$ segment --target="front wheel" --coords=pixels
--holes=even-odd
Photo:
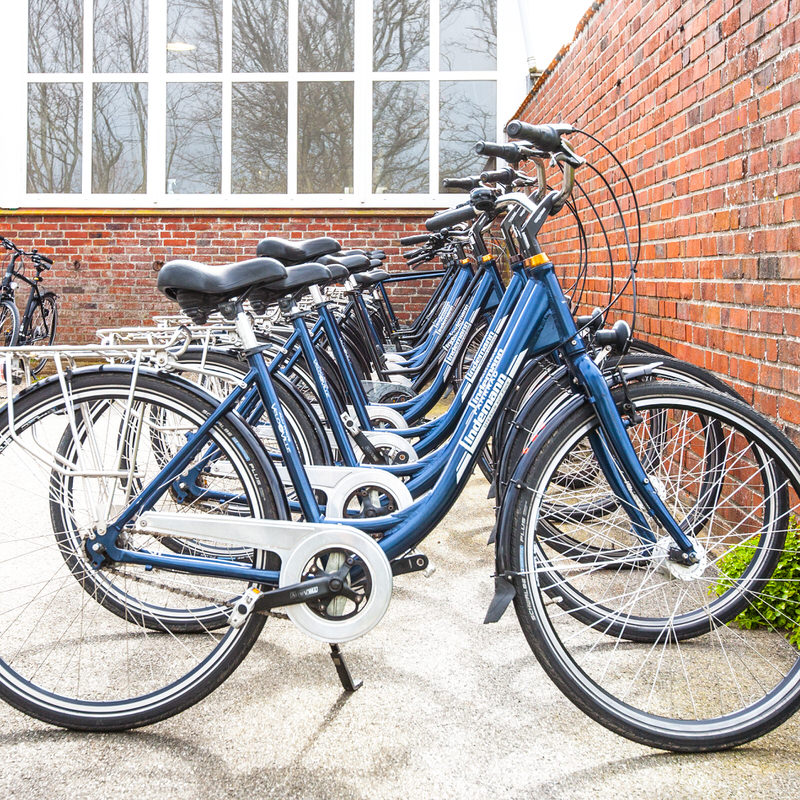
[[[19,312],[13,300],[7,299],[0,302],[0,342],[4,347],[16,346],[18,340],[20,327]]]
[[[785,635],[789,619],[780,602],[772,576],[783,548],[790,515],[797,512],[800,483],[800,453],[777,429],[745,405],[706,389],[674,384],[630,386],[629,392],[643,421],[630,425],[629,434],[653,485],[677,521],[689,532],[701,557],[699,565],[684,568],[667,557],[671,539],[655,528],[655,544],[637,537],[623,508],[603,516],[563,515],[563,509],[586,504],[587,489],[567,486],[557,476],[576,451],[590,459],[591,438],[599,426],[595,414],[584,406],[551,427],[547,439],[534,445],[515,471],[502,522],[509,525],[508,554],[517,592],[515,606],[523,630],[538,660],[566,696],[598,722],[625,737],[655,747],[679,751],[710,751],[731,747],[757,738],[782,723],[800,706],[800,651]],[[595,481],[589,492],[612,491]]]

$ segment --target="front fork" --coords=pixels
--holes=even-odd
[[[655,490],[628,436],[624,422],[616,406],[610,389],[600,369],[585,351],[570,358],[577,382],[586,390],[589,400],[593,405],[601,426],[599,431],[591,435],[590,440],[595,455],[612,489],[620,500],[631,521],[634,532],[643,542],[655,543],[656,537],[645,515],[636,503],[629,486],[644,505],[649,516],[657,521],[675,542],[677,549],[671,549],[669,559],[685,565],[693,564],[699,561],[693,543],[669,511]]]

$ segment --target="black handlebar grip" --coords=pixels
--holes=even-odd
[[[475,211],[471,205],[463,205],[440,213],[426,220],[425,225],[428,230],[432,231],[436,231],[453,226],[457,224],[471,220],[475,217]]]
[[[405,237],[399,239],[400,244],[404,246],[409,246],[417,244],[423,244],[428,242],[431,238],[429,234],[420,234],[416,235]]]
[[[481,178],[482,182],[509,184],[518,176],[513,169],[507,168],[499,170],[482,172]]]
[[[443,179],[443,186],[446,188],[453,188],[462,189],[469,191],[477,187],[480,183],[480,178],[476,176],[468,176],[470,177],[458,178],[447,178]]]
[[[428,252],[428,248],[418,248],[401,254],[404,259],[408,260],[416,258],[421,255]]]
[[[560,135],[558,131],[551,125],[533,125],[517,120],[512,120],[506,127],[506,131],[509,136],[527,141],[531,143],[536,147],[551,153],[560,151],[562,147]]]
[[[53,260],[47,257],[37,253],[36,258],[39,260],[51,266],[54,264]]]
[[[499,157],[510,163],[517,163],[525,158],[516,144],[501,144],[490,142],[480,141],[473,147],[474,154]]]
[[[431,259],[431,254],[423,254],[414,259],[408,261],[408,266],[414,269],[421,264],[425,263]]]

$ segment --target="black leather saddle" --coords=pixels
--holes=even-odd
[[[341,255],[333,256],[329,255],[323,256],[318,259],[319,263],[327,265],[340,265],[347,269],[349,274],[355,274],[373,269],[370,258],[363,254],[352,254],[350,255]]]
[[[178,292],[187,291],[214,296],[234,297],[250,286],[261,283],[270,283],[286,277],[286,268],[277,260],[269,258],[256,258],[245,261],[219,266],[212,266],[189,260],[176,260],[166,263],[158,273],[157,286],[165,294],[172,299],[177,299]]]
[[[314,285],[324,284],[331,281],[331,273],[327,267],[317,263],[309,263],[300,265],[286,267],[286,277],[277,281],[255,287],[248,296],[255,311],[260,312],[262,306],[266,306],[288,295],[296,295]]]
[[[390,277],[388,272],[382,269],[373,269],[373,270],[356,275],[353,276],[358,285],[363,288],[367,288],[376,284]]]
[[[276,237],[269,237],[260,241],[257,247],[256,252],[259,257],[268,257],[273,258],[286,265],[297,265],[315,261],[321,256],[337,253],[341,251],[341,244],[335,239],[328,237],[323,237],[306,240],[288,240]]]
[[[253,286],[266,285],[285,279],[287,274],[286,268],[277,260],[269,258],[258,258],[219,266],[211,266],[189,260],[176,260],[166,263],[158,273],[157,287],[169,298],[177,301],[183,311],[195,324],[204,324],[210,314],[218,308],[221,303],[242,294]]]

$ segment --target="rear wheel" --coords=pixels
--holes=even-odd
[[[41,301],[35,305],[32,311],[29,326],[29,332],[26,337],[26,344],[37,346],[50,346],[54,344],[56,336],[57,316],[57,303],[56,296],[52,293],[46,293],[41,297]],[[38,375],[47,363],[48,357],[31,358],[31,371],[34,375]]]
[[[237,630],[225,624],[232,604],[247,585],[244,581],[205,577],[109,561],[95,570],[87,554],[90,541],[161,468],[153,442],[168,435],[186,441],[214,408],[202,396],[179,382],[141,373],[132,392],[129,372],[99,370],[71,374],[66,398],[58,381],[46,381],[15,400],[13,433],[6,412],[0,412],[0,475],[8,498],[0,525],[0,696],[23,712],[58,726],[88,730],[117,730],[149,724],[179,712],[206,696],[232,672],[256,640],[265,619],[255,615]],[[262,518],[286,518],[275,475],[248,429],[233,416],[219,419],[208,439],[217,454],[212,466],[201,474],[205,493],[188,505],[179,501],[170,485],[151,507],[167,511],[195,510]],[[145,536],[129,524],[116,543],[126,549],[168,554],[175,552],[153,536]],[[249,551],[249,564],[266,567],[266,551]],[[148,434],[150,426],[166,422],[155,439]],[[196,548],[197,540],[186,539],[187,547]]]

